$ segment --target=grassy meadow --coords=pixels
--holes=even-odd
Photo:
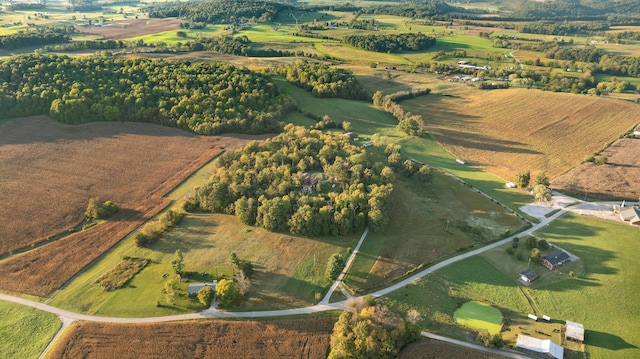
[[[623,224],[584,216],[565,215],[536,234],[580,257],[584,263],[584,275],[543,287],[531,289],[531,295],[541,310],[554,318],[569,320],[584,324],[585,330],[586,350],[591,358],[625,358],[638,357],[640,353],[640,322],[634,319],[640,315],[640,301],[635,284],[640,283],[640,265],[636,257],[640,229]],[[567,273],[565,269],[561,269],[562,273]]]
[[[55,335],[61,326],[60,320],[53,314],[16,304],[0,301],[0,338],[0,357],[4,358],[21,359],[31,359],[38,358],[41,353]]]
[[[463,339],[471,339],[474,335],[456,325],[453,316],[457,308],[469,300],[476,300],[497,307],[506,318],[507,331],[502,334],[508,345],[514,345],[515,335],[520,332],[536,336],[537,332],[544,332],[560,343],[562,339],[557,333],[566,319],[585,325],[586,351],[589,358],[629,358],[638,356],[640,343],[636,334],[640,332],[639,323],[631,318],[636,318],[640,310],[640,305],[633,283],[640,281],[638,264],[634,257],[639,229],[626,225],[585,216],[565,215],[535,234],[580,257],[579,262],[562,267],[559,273],[551,273],[542,268],[537,271],[543,276],[529,287],[522,286],[517,280],[521,266],[498,264],[506,260],[497,258],[499,252],[490,252],[461,261],[440,270],[388,296],[386,301],[395,308],[405,311],[412,309],[418,310],[425,319],[420,323],[423,328],[442,334]],[[553,319],[550,323],[529,321],[526,317],[527,313],[547,314]],[[571,351],[583,350],[580,346],[569,344]],[[574,277],[568,275],[569,271],[574,271]]]

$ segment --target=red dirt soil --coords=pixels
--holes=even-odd
[[[273,320],[261,322],[249,321],[233,322],[229,321],[183,322],[148,324],[113,324],[80,322],[73,324],[47,358],[51,359],[64,358],[233,358],[326,358],[329,345],[330,335],[335,319],[330,316],[281,320]]]

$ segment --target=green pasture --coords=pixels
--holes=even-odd
[[[461,306],[459,309],[454,312],[454,320],[462,326],[478,330],[486,330],[492,335],[500,333],[502,326],[502,315],[500,310],[482,302],[474,301],[469,301]]]
[[[32,308],[8,302],[0,301],[0,339],[0,357],[4,358],[21,359],[34,359],[38,357],[61,327],[61,321],[53,314]]]
[[[517,231],[523,224],[514,215],[507,213],[500,207],[474,191],[461,185],[451,177],[441,173],[435,173],[432,183],[423,183],[398,175],[395,182],[390,211],[391,215],[388,227],[380,232],[370,232],[348,272],[345,281],[351,291],[360,293],[379,288],[404,275],[415,270],[429,265],[483,243],[500,237],[507,230],[511,232]],[[475,236],[470,230],[462,228],[460,223],[479,228],[482,234],[482,238]]]
[[[179,42],[183,43],[196,40],[199,36],[208,37],[213,37],[223,35],[228,32],[224,29],[225,25],[207,25],[207,27],[203,29],[180,29],[160,32],[147,35],[128,38],[124,39],[124,41],[135,41],[142,40],[146,43],[158,43],[162,42],[168,45],[172,45]],[[186,33],[186,37],[179,37],[177,34],[178,30]]]
[[[501,272],[480,256],[474,256],[448,266],[388,295],[385,300],[392,308],[404,312],[413,309],[417,310],[425,320],[418,323],[422,328],[440,334],[464,340],[469,339],[468,331],[457,325],[454,318],[455,311],[465,303],[471,300],[483,302],[497,308],[506,316],[510,316],[512,312],[525,313],[530,313],[532,309],[526,297],[512,279]]]
[[[258,24],[242,30],[238,31],[236,35],[243,35],[248,37],[250,41],[255,42],[302,42],[311,43],[332,41],[330,40],[326,40],[306,37],[294,36],[293,33],[298,31],[297,28],[290,26],[282,26],[271,24]]]
[[[541,288],[553,284],[569,280],[572,278],[567,274],[572,271],[575,277],[584,275],[584,261],[581,259],[565,264],[560,272],[553,272],[549,270],[541,264],[537,263],[529,263],[528,258],[530,251],[524,244],[527,236],[522,236],[517,248],[513,249],[511,243],[487,251],[481,254],[498,269],[518,283],[521,284],[518,279],[521,273],[529,269],[535,270],[539,277],[532,283],[527,286],[530,288]],[[522,260],[516,259],[514,255],[507,253],[507,248],[512,248],[514,252],[520,251],[522,255]],[[541,250],[541,256],[547,255],[557,250],[557,248],[550,248],[546,250]],[[542,315],[547,313],[534,313]]]
[[[575,321],[584,325],[585,329],[586,350],[590,358],[631,358],[640,356],[640,321],[636,320],[640,312],[640,298],[635,284],[640,283],[640,263],[637,259],[638,240],[640,236],[640,229],[624,224],[590,217],[568,214],[553,222],[536,233],[550,242],[580,257],[584,263],[584,275],[578,275],[565,281],[530,290],[532,296],[541,310],[553,318]],[[562,275],[567,275],[567,269],[561,268]]]
[[[347,45],[335,43],[315,43],[313,48],[322,53],[338,59],[359,62],[365,62],[369,64],[374,63],[405,64],[410,64],[411,62],[407,60],[400,54],[380,53],[358,49]]]

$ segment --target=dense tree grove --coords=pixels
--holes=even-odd
[[[581,33],[591,34],[600,33],[609,29],[609,25],[603,21],[577,22],[557,22],[544,20],[533,22],[520,24],[515,27],[519,32],[526,33],[553,35],[565,35]]]
[[[364,49],[370,51],[394,53],[402,51],[421,51],[435,45],[436,41],[435,37],[427,36],[421,33],[406,33],[402,34],[382,35],[348,35],[344,37],[343,42],[348,45]]]
[[[284,133],[268,140],[261,146],[254,142],[246,146],[243,150],[227,152],[219,158],[219,164],[209,183],[197,189],[188,202],[190,207],[212,212],[235,214],[245,224],[260,226],[271,231],[289,231],[293,233],[307,235],[343,235],[364,229],[367,225],[374,231],[383,229],[388,220],[388,211],[393,187],[381,173],[392,171],[381,163],[373,163],[364,149],[349,142],[348,138],[339,133],[310,130],[287,124]],[[309,173],[323,172],[324,181],[320,184]]]
[[[268,76],[259,74],[227,64],[176,62],[146,59],[124,59],[112,57],[78,57],[29,55],[10,58],[0,63],[0,106],[3,110],[0,117],[16,117],[48,113],[58,121],[75,124],[90,121],[106,121],[123,120],[152,122],[186,129],[201,134],[211,135],[227,132],[260,133],[279,131],[281,127],[278,120],[293,107],[292,100],[279,92]]]
[[[413,0],[390,5],[384,5],[372,7],[365,7],[360,10],[361,13],[370,14],[382,14],[424,19],[439,15],[445,15],[455,11],[461,13],[468,12],[464,9],[459,7],[455,7],[447,4],[443,1],[433,0]]]
[[[321,63],[310,62],[302,60],[298,60],[294,63],[277,69],[278,74],[285,77],[287,81],[308,91],[311,91],[314,96],[323,98],[332,97],[351,99],[367,99],[369,96],[364,88],[360,85],[355,77],[349,72],[343,69],[333,68]]]
[[[420,331],[416,325],[394,313],[385,306],[372,302],[357,311],[344,310],[335,324],[331,335],[329,359],[366,358],[395,358],[404,346],[420,339]]]
[[[10,35],[0,36],[0,49],[9,50],[32,46],[48,45],[54,43],[66,43],[70,41],[68,34],[74,32],[73,26],[68,28],[45,28],[41,30],[33,31],[23,31]]]
[[[156,4],[149,9],[149,16],[153,18],[179,17],[191,21],[211,24],[226,23],[240,23],[243,18],[247,19],[254,18],[258,21],[267,22],[272,20],[279,11],[290,10],[294,9],[293,6],[275,2],[255,0],[238,0],[234,1],[214,0],[197,2],[174,2],[161,5]]]

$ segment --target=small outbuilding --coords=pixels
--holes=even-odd
[[[187,290],[189,297],[193,297],[197,296],[199,291],[206,286],[210,287],[215,291],[218,282],[219,281],[215,280],[211,282],[195,283],[189,284]]]
[[[355,132],[347,132],[343,134],[343,135],[351,140],[357,141],[358,139],[358,134]]]
[[[634,207],[630,207],[626,208],[621,208],[619,213],[621,221],[627,222],[632,225],[640,226],[640,209],[638,209]]]
[[[531,352],[538,353],[549,356],[550,358],[563,359],[564,353],[564,348],[561,346],[556,344],[549,339],[545,339],[545,340],[532,337],[521,334],[519,334],[517,339],[516,348],[521,350],[525,352]]]
[[[548,255],[541,257],[541,263],[550,270],[554,270],[563,265],[570,260],[569,256],[566,252],[559,250]]]
[[[536,271],[532,270],[526,270],[520,274],[520,278],[523,282],[527,283],[530,283],[534,281],[538,278],[538,275]]]
[[[567,320],[566,323],[566,327],[565,336],[566,340],[571,340],[580,342],[584,342],[584,327],[582,324],[574,322]]]

